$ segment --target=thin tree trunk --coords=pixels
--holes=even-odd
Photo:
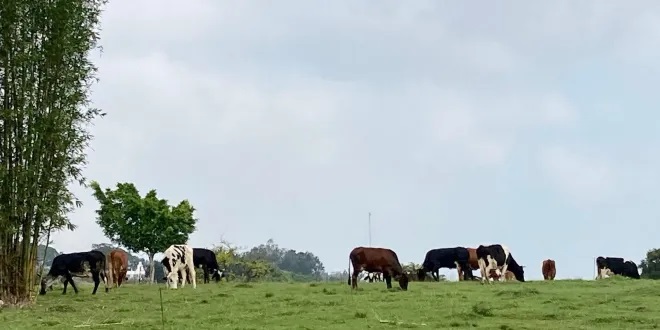
[[[150,275],[150,279],[149,283],[151,284],[155,283],[155,274],[154,253],[149,252],[148,255],[149,259]]]

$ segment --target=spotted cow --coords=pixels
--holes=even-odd
[[[635,279],[639,279],[640,277],[637,266],[634,262],[630,261],[626,261],[622,258],[616,257],[605,257],[599,256],[596,260],[596,265],[598,274],[596,279],[602,279],[606,275],[619,275]]]
[[[481,282],[488,281],[486,282],[491,283],[490,276],[491,270],[497,270],[501,280],[501,274],[506,274],[507,270],[510,270],[518,281],[524,282],[524,273],[523,266],[520,266],[512,256],[508,247],[498,244],[485,246],[481,245],[476,249],[481,275]]]
[[[162,261],[163,269],[165,276],[167,288],[176,289],[179,281],[179,270],[185,276],[189,276],[192,281],[193,290],[196,288],[196,277],[195,268],[193,260],[193,249],[187,245],[180,244],[176,245],[171,245],[164,253],[164,257]],[[181,287],[184,288],[186,281],[181,281]]]

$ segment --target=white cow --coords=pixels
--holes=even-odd
[[[178,272],[181,271],[183,277],[189,276],[192,280],[192,284],[193,288],[196,288],[196,274],[193,259],[193,249],[187,245],[180,244],[178,245],[172,245],[164,252],[165,256],[162,262],[163,266],[163,270],[166,276],[166,283],[168,288],[177,289],[178,281]],[[182,289],[185,285],[186,281],[182,281],[181,285]]]

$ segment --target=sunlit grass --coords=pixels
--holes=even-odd
[[[35,306],[18,310],[5,308],[0,314],[2,329],[70,329],[75,327],[87,329],[162,329],[164,324],[166,329],[306,329],[423,328],[430,329],[453,328],[538,329],[651,329],[660,326],[660,282],[615,278],[598,281],[569,280],[552,282],[502,283],[482,285],[477,282],[411,283],[409,291],[387,290],[384,283],[360,283],[358,292],[352,292],[347,283],[240,283],[200,284],[195,291],[190,286],[176,290],[166,290],[163,285],[128,285],[107,294],[100,288],[96,296],[91,296],[91,288],[85,283],[77,296],[71,292],[63,297],[60,287],[39,298]],[[164,321],[161,315],[159,288],[163,288]]]

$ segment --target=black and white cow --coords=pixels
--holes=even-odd
[[[88,252],[81,252],[57,255],[54,259],[47,275],[42,278],[41,283],[40,295],[46,295],[46,287],[51,287],[53,283],[62,277],[64,286],[62,294],[66,294],[67,287],[69,282],[73,288],[75,293],[78,294],[78,289],[73,281],[73,277],[87,278],[91,277],[94,282],[94,287],[92,294],[96,293],[101,280],[105,282],[106,286],[105,291],[108,292],[112,281],[111,277],[106,276],[106,267],[107,263],[106,256],[100,251],[93,250]]]
[[[194,266],[197,268],[201,267],[203,269],[204,279],[204,283],[210,283],[209,273],[216,283],[220,281],[224,277],[226,278],[225,270],[220,268],[217,262],[216,255],[211,250],[203,248],[193,248],[193,258]],[[178,273],[180,281],[184,278],[181,272]],[[188,283],[190,283],[191,279],[187,278]]]
[[[524,282],[524,266],[520,266],[512,256],[508,247],[498,244],[485,246],[481,244],[476,250],[481,276],[481,282],[487,281],[491,283],[490,275],[492,270],[496,270],[499,280],[507,281],[505,275],[509,270],[513,273],[516,279],[521,282]]]
[[[382,273],[378,272],[368,272],[366,276],[364,277],[363,281],[368,281],[369,283],[373,283],[374,281],[378,282],[382,282],[383,280]]]
[[[193,288],[196,288],[196,274],[193,259],[193,249],[187,245],[179,244],[177,245],[171,245],[164,253],[164,257],[162,261],[163,269],[165,275],[167,287],[169,288],[176,289],[179,281],[179,271],[186,276],[189,276],[192,281]],[[186,281],[181,281],[181,286],[183,289]]]
[[[602,279],[606,275],[610,275],[614,274],[636,279],[640,279],[637,265],[631,261],[626,261],[622,258],[616,257],[604,257],[600,256],[596,258],[597,275],[597,279]]]
[[[417,271],[418,272],[417,276],[420,281],[424,281],[427,272],[430,272],[435,281],[439,281],[439,269],[442,268],[457,269],[459,281],[465,277],[472,278],[472,271],[469,265],[469,253],[467,248],[463,247],[455,247],[453,248],[442,248],[429,250],[426,254],[422,264],[422,268]]]

